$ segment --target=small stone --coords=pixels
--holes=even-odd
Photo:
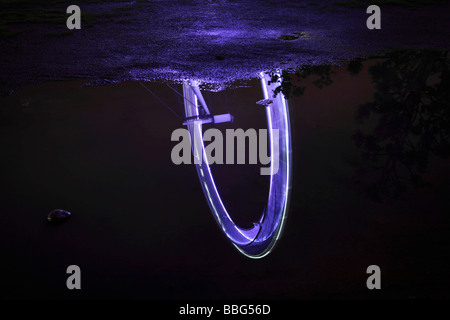
[[[50,212],[47,217],[48,222],[53,223],[60,223],[65,221],[69,219],[71,215],[71,213],[67,211],[60,209],[55,209]]]

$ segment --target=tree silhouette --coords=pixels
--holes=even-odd
[[[313,75],[318,76],[318,78],[311,83],[320,88],[331,85],[332,84],[331,75],[335,73],[330,65],[314,65],[312,66],[303,66],[297,69],[293,74],[285,70],[282,71],[281,76],[281,82],[280,86],[276,88],[274,92],[274,96],[281,92],[288,98],[293,95],[299,97],[303,95],[305,91],[306,87],[299,85],[302,79],[304,79]],[[271,77],[271,81],[269,82],[274,82],[278,80],[280,76],[274,72],[270,73]]]
[[[449,52],[421,51],[401,51],[388,54],[386,58],[369,69],[376,90],[373,101],[359,106],[356,116],[357,121],[361,123],[377,120],[372,132],[366,133],[358,130],[353,136],[356,145],[361,148],[364,164],[358,171],[359,178],[365,177],[372,181],[364,188],[368,195],[376,201],[381,201],[385,196],[398,197],[405,191],[408,181],[417,187],[422,187],[426,184],[422,177],[429,163],[430,156],[434,155],[447,159],[450,154],[450,109],[449,105],[450,87],[450,74],[449,70],[450,58]]]

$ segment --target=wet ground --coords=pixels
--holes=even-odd
[[[396,6],[382,6],[382,30],[368,30],[366,26],[366,6],[354,8],[343,5],[336,5],[334,1],[228,1],[218,1],[147,1],[79,3],[84,17],[81,30],[68,31],[65,24],[67,3],[60,3],[43,5],[38,2],[30,7],[47,8],[38,23],[22,22],[18,17],[5,27],[11,35],[0,40],[0,83],[9,88],[23,82],[80,78],[91,78],[96,84],[109,81],[195,78],[221,86],[228,81],[253,78],[257,72],[275,69],[295,69],[302,65],[342,63],[354,57],[394,48],[447,49],[450,29],[448,16],[449,4],[444,2],[439,5],[422,6],[414,9]],[[1,18],[5,21],[12,18],[8,11],[11,6],[6,5]],[[32,11],[25,15],[29,21],[36,14]],[[29,12],[20,6],[15,12]],[[52,17],[51,23],[44,23],[47,16]]]

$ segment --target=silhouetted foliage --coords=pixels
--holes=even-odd
[[[420,188],[427,185],[422,176],[428,167],[430,156],[437,156],[447,159],[450,155],[450,69],[450,52],[434,51],[396,51],[379,58],[380,62],[368,69],[376,90],[373,101],[359,106],[355,118],[361,123],[368,123],[367,127],[373,128],[372,132],[357,131],[353,136],[354,142],[361,150],[363,164],[357,171],[357,182],[363,183],[365,192],[374,200],[381,201],[385,196],[395,198],[401,196],[410,184]],[[319,77],[312,83],[319,88],[331,85],[331,75],[334,73],[331,66],[303,66],[293,74],[283,70],[281,76],[281,84],[274,92],[275,97],[280,91],[287,97],[304,95],[306,87],[301,85],[302,80],[313,75]],[[363,68],[363,59],[358,58],[348,62],[347,71],[352,75],[358,75]],[[271,82],[277,81],[280,77],[273,72]]]
[[[331,85],[332,84],[331,75],[335,73],[332,69],[332,67],[327,65],[323,66],[303,66],[296,71],[293,75],[287,71],[282,71],[281,78],[281,84],[274,92],[274,96],[281,92],[288,98],[293,95],[298,97],[303,95],[305,91],[306,87],[294,84],[295,83],[300,83],[302,79],[304,79],[313,75],[320,77],[312,82],[314,85],[320,88]],[[271,73],[271,82],[277,81],[280,77],[275,73]],[[294,75],[296,79],[292,79]]]
[[[429,163],[430,156],[434,155],[447,159],[450,155],[450,109],[449,105],[450,87],[450,52],[419,51],[402,51],[388,54],[384,60],[369,68],[376,90],[373,101],[359,106],[356,116],[357,121],[362,122],[377,120],[376,124],[372,132],[368,133],[358,131],[353,136],[355,143],[362,151],[363,160],[365,165],[359,169],[358,174],[367,176],[371,181],[366,188],[367,193],[375,200],[380,201],[386,196],[398,197],[405,191],[407,183],[411,183],[417,187],[422,187],[426,184],[421,177]]]
[[[363,63],[362,65],[363,60],[359,58],[358,58],[349,62],[347,66],[347,71],[352,75],[356,75],[360,73],[363,68]]]

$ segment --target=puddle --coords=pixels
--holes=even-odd
[[[32,30],[1,40],[0,144],[3,150],[0,159],[0,250],[5,258],[0,270],[10,276],[2,282],[9,298],[71,297],[64,285],[64,272],[57,279],[54,274],[76,262],[85,271],[89,290],[82,293],[88,298],[229,299],[374,298],[364,286],[366,266],[377,263],[387,278],[379,298],[448,298],[446,275],[448,270],[449,182],[449,52],[441,49],[448,45],[448,32],[440,8],[432,5],[406,15],[401,28],[394,17],[408,9],[390,7],[383,11],[383,31],[377,34],[355,27],[366,21],[357,8],[348,9],[314,5],[286,1],[285,6],[266,1],[214,1],[202,6],[199,1],[140,1],[136,2],[91,3],[86,7],[96,18],[94,25],[70,36],[40,37],[55,28],[42,22]],[[214,115],[233,114],[234,123],[204,124],[225,134],[227,129],[263,129],[267,127],[266,108],[271,108],[274,93],[286,96],[289,113],[292,164],[289,210],[280,243],[268,257],[257,262],[241,257],[217,224],[194,165],[175,165],[170,157],[176,142],[171,140],[173,131],[184,127],[186,98],[182,84],[186,79],[197,80],[206,103]],[[217,188],[232,220],[243,229],[264,224],[260,214],[267,211],[270,177],[260,175],[261,164],[229,165],[211,165]],[[281,87],[265,97],[257,73],[281,70]],[[71,220],[52,229],[41,222],[54,207],[72,212]],[[437,22],[432,26],[412,23],[429,16]]]

